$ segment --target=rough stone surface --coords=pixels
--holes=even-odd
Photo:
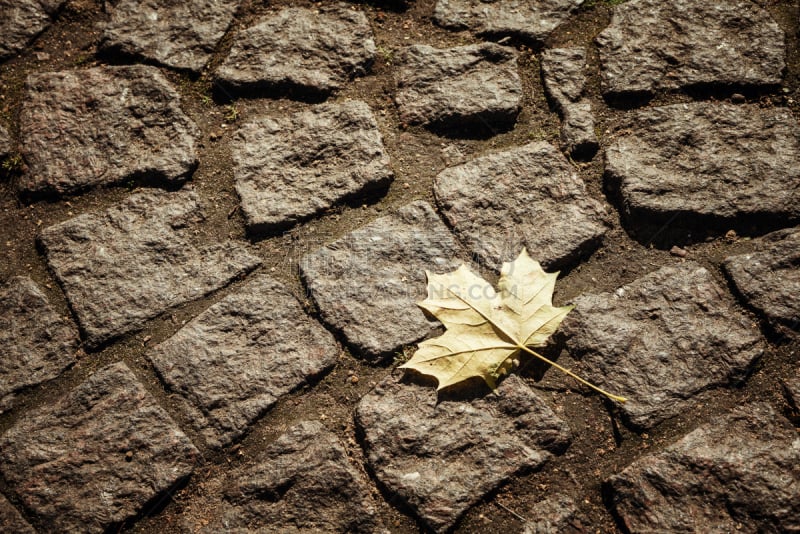
[[[197,508],[197,516],[205,518],[209,509],[215,510],[211,521],[198,528],[197,518],[192,513],[186,518],[189,531],[208,533],[225,532],[242,533],[279,531],[291,534],[318,532],[352,532],[368,534],[382,532],[376,510],[370,496],[370,489],[360,468],[353,465],[339,439],[319,422],[302,421],[289,428],[282,436],[265,448],[256,463],[239,469],[209,484],[217,495],[224,495],[221,504],[216,496]]]
[[[438,0],[434,13],[434,19],[436,23],[448,29],[459,30],[469,29],[480,35],[491,37],[512,36],[536,43],[542,43],[551,32],[567,20],[573,11],[582,4],[582,0]]]
[[[689,222],[731,224],[746,221],[758,225],[770,220],[783,222],[800,217],[800,165],[800,128],[789,110],[784,108],[763,109],[748,105],[739,106],[701,102],[651,108],[636,113],[617,127],[606,150],[606,177],[610,187],[621,197],[624,216],[636,222],[685,224]]]
[[[796,430],[768,404],[743,405],[730,413],[698,428],[661,452],[640,459],[610,479],[614,505],[628,531],[634,533],[673,532],[798,532],[800,524],[800,440]]]
[[[196,141],[199,131],[195,123],[179,108],[179,95],[157,68],[145,66],[123,66],[34,74],[26,82],[26,96],[20,118],[21,148],[29,169],[20,179],[19,187],[24,193],[56,194],[71,193],[94,186],[118,184],[131,180],[145,180],[173,186],[187,179],[197,166]]]
[[[32,527],[3,495],[0,495],[0,531],[11,534],[36,534],[36,532]]]
[[[0,125],[0,160],[11,152],[11,140],[7,131]]]
[[[356,422],[364,436],[364,446],[370,468],[385,487],[408,504],[421,519],[435,531],[442,532],[451,527],[468,508],[516,473],[541,467],[553,454],[562,452],[569,443],[569,431],[565,423],[518,377],[512,375],[502,382],[494,394],[471,400],[438,400],[435,387],[402,382],[395,376],[389,376],[361,400],[356,411]]]
[[[22,418],[0,438],[0,470],[27,509],[51,529],[62,532],[101,532],[135,515],[144,505],[189,475],[198,456],[198,451],[164,411],[155,402],[124,363],[118,363],[98,371],[65,397],[54,404],[48,404]]]
[[[77,330],[51,307],[46,297],[31,279],[24,277],[15,277],[0,287],[0,346],[2,350],[0,361],[0,414],[13,405],[16,392],[24,388],[34,386],[56,377],[75,362],[74,354],[78,346]]]
[[[106,4],[111,17],[105,26],[99,47],[101,51],[109,51],[143,58],[171,67],[199,72],[211,58],[217,44],[224,35],[232,21],[240,0],[193,0],[189,2],[178,2],[174,0],[120,0]]]
[[[484,43],[445,49],[439,49],[424,45],[413,45],[400,52],[398,60],[396,102],[398,106],[401,120],[411,124],[422,124],[440,128],[446,128],[463,125],[474,125],[481,129],[490,129],[514,123],[522,105],[522,89],[517,68],[517,54],[514,49],[490,43]]]
[[[193,320],[172,337],[148,353],[158,373],[170,388],[181,396],[194,426],[212,446],[226,445],[244,433],[249,424],[274,405],[280,397],[329,369],[335,364],[339,349],[333,337],[317,323],[306,315],[293,295],[279,283],[262,275],[237,292],[226,297]]]
[[[590,197],[576,171],[559,151],[547,142],[535,142],[517,148],[480,157],[467,163],[446,169],[436,177],[434,188],[437,200],[446,218],[467,247],[490,267],[499,270],[503,261],[512,261],[524,245],[545,266],[552,269],[568,265],[597,247],[608,229],[606,208],[602,203]]]
[[[52,18],[66,0],[0,0],[0,61],[12,57],[25,48],[30,42],[50,25]]]
[[[41,234],[39,239],[50,267],[64,289],[70,305],[78,320],[89,346],[95,347],[115,337],[141,328],[144,322],[177,305],[205,296],[260,264],[260,260],[246,251],[242,245],[232,242],[201,245],[194,236],[195,227],[203,220],[203,209],[193,189],[185,189],[175,193],[153,190],[141,191],[102,212],[88,213],[47,228]]]
[[[722,266],[733,281],[739,293],[744,296],[748,303],[768,319],[775,329],[781,333],[797,335],[800,330],[800,227],[774,232],[754,241],[754,248],[753,252],[727,257]]]
[[[590,160],[597,152],[599,148],[599,141],[597,140],[594,117],[591,104],[588,100],[565,106],[562,113],[561,146],[574,158],[580,160]]]
[[[293,91],[315,95],[327,95],[341,88],[348,80],[367,73],[375,59],[377,51],[366,15],[341,4],[313,9],[303,8],[286,8],[236,36],[231,52],[217,72],[217,80],[231,89],[243,91]]]
[[[619,407],[629,423],[641,428],[649,428],[693,405],[698,394],[709,388],[728,385],[744,377],[749,367],[762,353],[763,347],[756,325],[728,302],[728,298],[706,269],[693,262],[686,262],[675,266],[664,267],[610,293],[581,295],[574,300],[575,308],[562,323],[562,330],[567,337],[567,347],[573,356],[581,357],[585,370],[582,374],[604,389],[630,399]]]
[[[562,116],[561,137],[563,148],[575,157],[582,159],[589,159],[597,152],[599,145],[596,135],[591,103],[584,96],[586,78],[584,71],[586,64],[586,51],[582,48],[568,48],[566,49],[549,49],[543,52],[541,61],[545,87]]]
[[[554,534],[572,531],[568,527],[578,511],[577,505],[573,499],[567,496],[555,496],[539,502],[535,504],[527,515],[529,520],[524,529],[522,534]]]
[[[388,187],[393,175],[376,120],[367,104],[359,101],[347,101],[341,104],[326,104],[283,118],[262,118],[245,125],[239,130],[232,147],[236,185],[249,230],[259,232],[278,229],[292,225],[319,213],[337,203],[359,194]]]
[[[572,103],[579,102],[584,96],[586,77],[584,72],[586,67],[586,50],[582,48],[559,48],[543,50],[541,64],[545,89],[557,106],[561,108]]]
[[[453,237],[428,203],[416,201],[355,231],[301,259],[300,270],[310,294],[317,304],[324,322],[338,331],[365,357],[373,359],[388,355],[403,346],[420,340],[437,328],[440,323],[426,317],[415,303],[426,296],[425,270],[441,273],[452,271],[460,265],[460,251]]]
[[[791,407],[796,417],[800,417],[800,378],[795,378],[793,379],[783,381],[784,390]]]
[[[632,0],[616,7],[610,24],[597,38],[602,66],[602,91],[608,94],[631,93],[652,93],[659,90],[701,85],[759,86],[780,84],[785,63],[784,33],[767,12],[749,0],[720,0],[712,2],[697,2],[693,0]]]

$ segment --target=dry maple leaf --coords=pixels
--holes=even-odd
[[[503,264],[497,292],[483,279],[473,273],[464,265],[455,271],[441,276],[427,271],[428,297],[418,305],[435,316],[446,327],[446,332],[439,337],[423,341],[412,358],[402,366],[436,378],[439,390],[473,377],[482,377],[491,388],[495,388],[497,379],[518,365],[518,357],[521,351],[531,354],[615,401],[624,402],[624,398],[606,392],[532,350],[530,347],[542,347],[573,306],[556,307],[552,306],[552,296],[558,273],[545,273],[538,262],[532,260],[524,248],[518,258],[512,262]]]

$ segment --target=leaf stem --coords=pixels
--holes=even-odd
[[[604,395],[610,399],[617,402],[623,403],[628,400],[624,397],[614,395],[594,385],[583,379],[569,370],[561,366],[545,357],[523,345],[519,344],[518,347],[522,350],[551,365],[585,385],[598,392]]]

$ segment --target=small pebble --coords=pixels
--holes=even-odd
[[[745,96],[741,94],[737,93],[736,93],[731,96],[731,102],[738,104],[744,103],[746,100]]]
[[[350,381],[352,384],[356,384],[360,381],[359,380],[358,376],[355,376],[355,375],[350,378]]]
[[[673,246],[670,250],[671,255],[679,257],[684,258],[688,255],[688,251],[685,249],[677,246]]]

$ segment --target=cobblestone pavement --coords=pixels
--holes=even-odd
[[[800,532],[800,0],[404,0],[337,3],[281,0],[0,0],[0,532],[200,532]],[[489,279],[524,246],[550,270],[561,269],[554,303],[576,305],[545,354],[630,402],[616,406],[553,369],[530,360],[492,392],[476,382],[438,395],[428,379],[395,369],[442,327],[414,304],[425,296],[425,270],[443,274],[465,262]]]

